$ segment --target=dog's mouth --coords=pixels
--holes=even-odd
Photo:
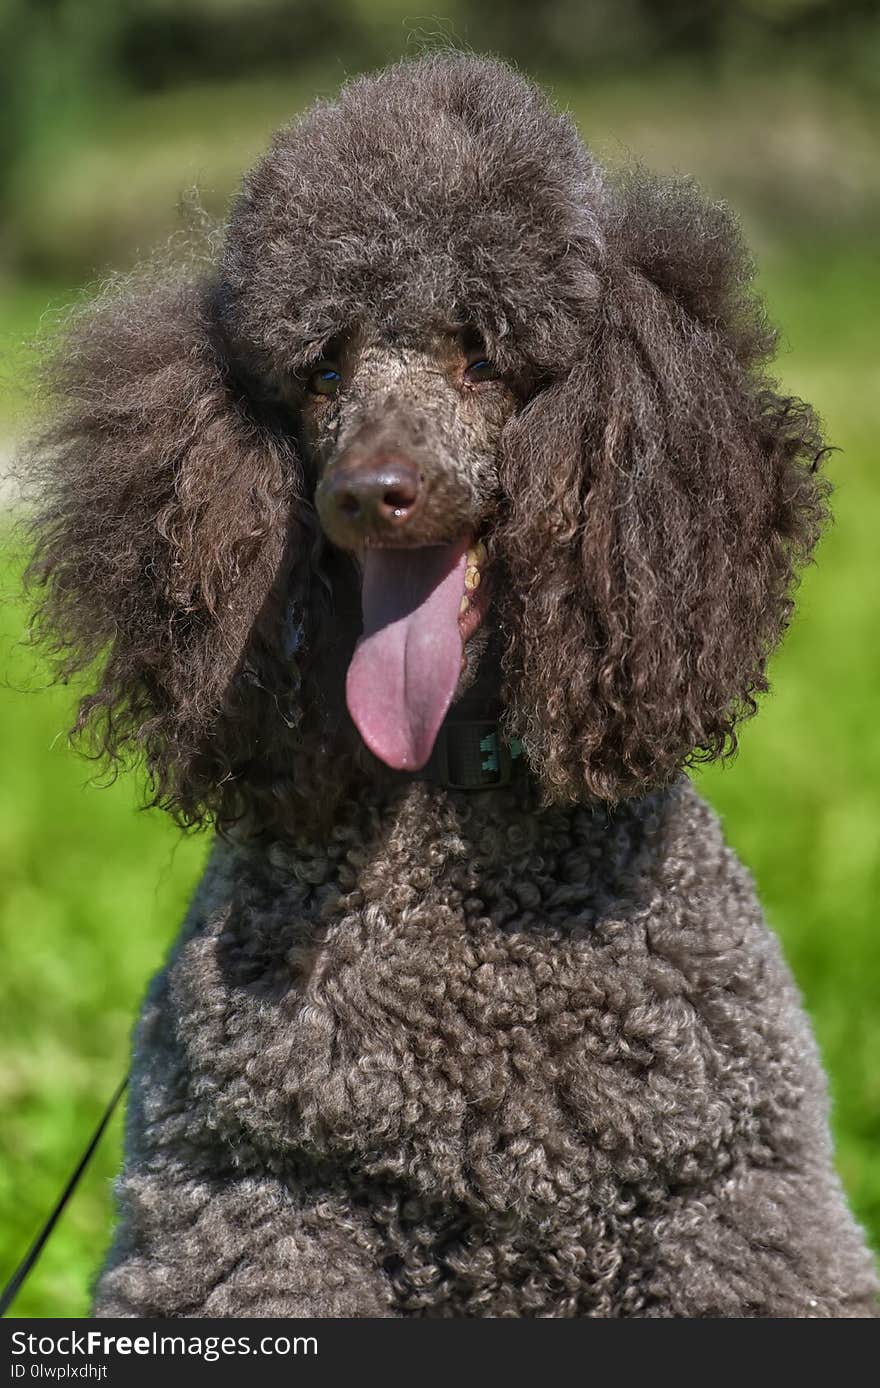
[[[368,547],[364,550],[362,580],[363,632],[355,650],[347,675],[346,694],[349,712],[366,746],[392,769],[417,771],[427,763],[440,727],[452,701],[464,664],[464,647],[484,618],[490,594],[485,572],[488,557],[485,546],[468,535],[451,544],[413,548]]]

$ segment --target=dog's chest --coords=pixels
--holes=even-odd
[[[478,852],[461,836],[406,834],[400,824],[369,851],[359,841],[298,862],[229,859],[215,909],[183,948],[172,972],[179,1028],[215,1124],[274,1159],[303,1152],[354,1160],[366,1173],[406,1179],[436,1195],[503,1208],[515,1200],[557,1206],[569,1187],[583,1193],[602,1181],[636,1182],[661,1159],[673,1168],[695,1145],[711,1143],[726,1106],[698,1102],[710,1081],[713,1046],[696,1022],[678,970],[651,948],[649,926],[663,906],[637,858],[631,838],[616,836],[602,861],[592,822],[559,816],[529,828],[518,822],[490,836]],[[608,852],[619,857],[618,872],[609,872]]]

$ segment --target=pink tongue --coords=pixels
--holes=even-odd
[[[462,644],[458,621],[466,563],[466,543],[409,550],[366,549],[362,588],[363,632],[348,670],[346,688],[348,709],[367,747],[393,769],[418,770],[426,763],[460,677]]]

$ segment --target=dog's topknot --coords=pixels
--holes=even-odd
[[[472,56],[438,54],[350,81],[334,103],[319,103],[275,137],[268,153],[247,178],[233,210],[221,272],[237,330],[273,365],[296,369],[334,335],[363,320],[392,333],[458,320],[478,324],[503,357],[524,356],[540,371],[555,370],[582,345],[584,308],[595,301],[596,283],[589,269],[602,254],[603,178],[569,118],[553,110],[540,89],[503,64]]]

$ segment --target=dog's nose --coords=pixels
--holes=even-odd
[[[322,524],[331,538],[341,540],[377,536],[405,527],[417,510],[421,491],[421,478],[418,467],[404,458],[388,457],[368,462],[343,462],[331,469],[318,488],[316,499]]]

